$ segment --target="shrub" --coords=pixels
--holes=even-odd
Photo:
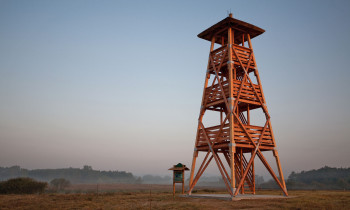
[[[53,179],[50,183],[51,186],[55,188],[55,190],[62,190],[67,187],[70,186],[71,183],[69,183],[71,182],[63,178],[55,178],[57,179]]]
[[[29,178],[13,178],[15,179],[10,179],[6,181],[2,182],[0,182],[0,194],[25,194],[42,193],[45,189],[47,187],[47,183],[45,182],[39,182],[33,179]]]

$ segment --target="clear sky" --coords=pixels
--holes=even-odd
[[[227,16],[227,10],[231,10],[235,18],[251,23],[266,30],[264,34],[252,40],[255,54],[283,168],[286,175],[291,172],[318,168],[326,165],[336,167],[350,167],[350,111],[349,77],[350,35],[350,1],[210,1],[32,1],[0,0],[0,166],[18,165],[28,169],[43,168],[81,167],[86,164],[101,170],[124,170],[139,174],[167,174],[169,166],[181,162],[190,167],[210,43],[196,37],[199,33]],[[215,174],[217,170],[214,163],[208,172]],[[265,174],[264,170],[258,166],[257,174]]]

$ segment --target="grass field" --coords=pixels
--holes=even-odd
[[[170,186],[164,185],[151,185],[136,186],[131,185],[119,186],[119,191],[110,192],[106,192],[105,189],[112,189],[107,186],[100,186],[101,193],[92,192],[84,193],[49,193],[30,195],[0,195],[0,209],[350,209],[350,191],[288,191],[292,197],[287,199],[271,199],[230,201],[211,199],[173,197],[169,190]],[[220,189],[202,187],[195,193],[226,193]],[[282,191],[274,190],[257,191],[257,194],[263,194],[280,195]],[[72,187],[76,189],[80,187],[79,186]],[[90,187],[97,187],[95,184]],[[152,189],[151,196],[149,189]],[[89,188],[85,186],[85,190]]]

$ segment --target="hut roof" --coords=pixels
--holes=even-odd
[[[169,170],[190,170],[186,167],[187,166],[180,163],[178,163],[178,164],[173,166],[172,168],[168,169]]]

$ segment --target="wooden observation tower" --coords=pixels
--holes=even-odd
[[[199,117],[188,192],[190,194],[199,179],[211,161],[214,159],[229,193],[233,197],[240,193],[255,193],[255,182],[254,159],[258,157],[282,190],[284,195],[288,195],[278,154],[276,148],[276,144],[264,95],[251,42],[251,39],[262,34],[265,30],[248,23],[233,18],[231,13],[228,17],[200,33],[198,37],[211,42],[208,65],[205,80],[202,100]],[[271,150],[276,161],[279,177],[275,173],[262,153]],[[255,113],[259,111],[263,114],[264,122],[260,125],[254,125],[251,114],[252,109]],[[216,123],[212,126],[204,125],[203,118],[207,115],[213,116],[217,114]],[[195,176],[196,162],[199,151],[204,153],[204,158]],[[214,49],[215,45],[219,47]]]

